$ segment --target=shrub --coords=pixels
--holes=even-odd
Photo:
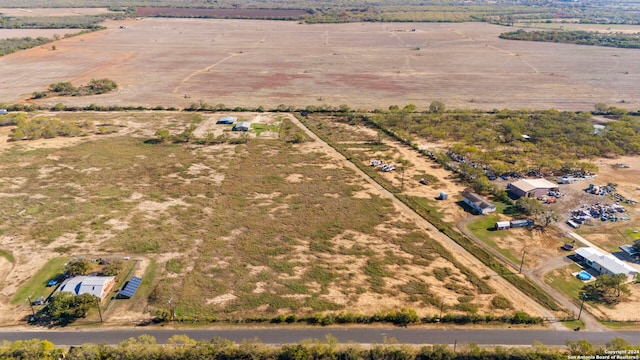
[[[510,300],[505,297],[501,295],[497,295],[492,299],[491,303],[492,307],[496,309],[508,309],[512,307],[512,304]]]

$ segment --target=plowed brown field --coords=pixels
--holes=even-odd
[[[23,101],[35,91],[45,90],[52,82],[69,81],[76,85],[85,84],[92,78],[109,77],[120,85],[118,92],[92,97],[54,98],[39,100],[42,105],[53,105],[60,102],[70,105],[87,105],[94,103],[104,105],[186,106],[199,100],[212,104],[223,103],[228,106],[273,107],[281,104],[298,106],[346,104],[353,108],[382,108],[413,103],[423,110],[434,100],[444,101],[448,108],[500,109],[505,108],[554,108],[562,110],[592,110],[595,103],[601,102],[633,110],[640,108],[640,50],[500,40],[497,35],[509,28],[481,23],[450,24],[414,23],[362,23],[311,25],[280,21],[194,19],[149,19],[107,23],[108,30],[58,41],[54,52],[49,45],[0,58],[0,101]]]

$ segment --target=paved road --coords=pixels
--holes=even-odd
[[[627,331],[619,332],[610,332],[566,331],[514,329],[489,330],[485,329],[437,329],[382,327],[360,328],[340,328],[336,327],[324,328],[279,328],[194,330],[163,330],[144,328],[113,330],[96,330],[74,331],[61,330],[49,331],[0,331],[0,340],[16,341],[36,338],[51,341],[57,345],[68,346],[92,343],[116,344],[131,337],[137,337],[145,333],[155,337],[158,343],[165,344],[170,337],[177,334],[184,334],[195,340],[209,340],[216,337],[226,338],[239,343],[244,339],[258,339],[262,343],[275,345],[299,342],[306,339],[315,339],[324,340],[326,335],[332,335],[341,343],[349,342],[361,344],[383,344],[392,337],[402,344],[452,344],[476,343],[480,345],[532,345],[534,341],[539,341],[547,345],[565,345],[567,339],[577,340],[585,339],[595,344],[603,344],[615,337],[623,338],[634,345],[640,343],[640,332]]]

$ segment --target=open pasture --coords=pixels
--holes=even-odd
[[[0,100],[5,101],[24,101],[35,91],[44,91],[51,83],[69,81],[76,85],[85,84],[93,78],[111,78],[119,84],[118,92],[91,97],[57,98],[39,99],[38,104],[52,106],[59,102],[72,106],[86,106],[92,103],[104,105],[186,106],[201,100],[213,105],[274,108],[281,104],[299,107],[346,104],[353,108],[384,108],[412,103],[424,110],[434,100],[443,101],[448,108],[502,109],[507,108],[590,110],[599,102],[630,109],[640,108],[640,50],[502,40],[497,37],[501,32],[514,29],[483,23],[361,23],[308,25],[285,21],[197,19],[148,19],[106,22],[107,30],[54,42],[57,50],[51,52],[51,45],[24,51],[0,58]]]
[[[48,260],[60,256],[131,256],[157,268],[148,298],[131,303],[123,302],[112,311],[110,321],[134,321],[164,308],[171,297],[179,316],[198,318],[230,318],[347,311],[371,314],[406,307],[416,308],[421,315],[436,315],[443,301],[446,312],[500,313],[531,309],[513,297],[510,309],[492,309],[491,301],[495,296],[471,281],[467,273],[476,271],[452,256],[422,228],[349,167],[348,163],[315,141],[296,145],[273,136],[267,139],[249,137],[248,142],[236,145],[158,144],[149,141],[158,128],[177,133],[191,126],[211,128],[210,119],[199,114],[171,112],[128,112],[94,113],[44,113],[66,121],[80,120],[120,126],[116,134],[10,142],[2,146],[0,171],[2,206],[0,248],[10,251],[12,261],[0,261],[4,285],[0,293],[1,322],[12,322],[29,311],[25,303],[13,305],[6,301]],[[244,113],[240,116],[262,124],[280,124],[281,132],[296,132],[289,114]]]
[[[98,8],[94,7],[80,8],[67,8],[60,7],[56,8],[0,8],[0,15],[4,16],[19,17],[41,17],[64,16],[74,16],[97,15],[106,14],[110,11],[106,8]]]

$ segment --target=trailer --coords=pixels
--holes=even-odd
[[[510,221],[510,224],[512,228],[525,227],[532,226],[534,223],[532,219],[521,219],[519,220],[514,220]]]
[[[509,221],[498,221],[500,222],[496,222],[494,225],[495,230],[504,230],[510,228],[511,226]]]
[[[566,223],[573,228],[577,228],[576,229],[580,227],[580,225],[575,222],[571,220],[568,220]]]

